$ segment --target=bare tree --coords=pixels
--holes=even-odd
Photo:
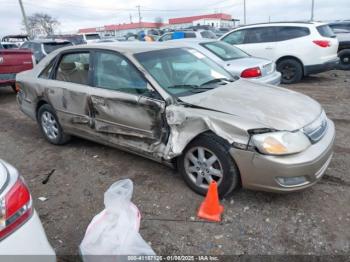
[[[155,23],[158,28],[160,28],[162,26],[163,22],[163,18],[161,17],[156,17],[155,19]]]
[[[28,26],[32,37],[34,37],[39,35],[43,35],[45,36],[53,34],[58,25],[60,24],[56,18],[54,18],[48,14],[42,13],[35,13],[27,17],[28,21]]]

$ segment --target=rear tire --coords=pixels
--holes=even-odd
[[[67,143],[70,139],[71,137],[69,135],[65,134],[59,122],[55,112],[53,108],[49,105],[48,104],[44,104],[39,108],[38,113],[38,123],[44,136],[47,141],[53,144],[57,145],[61,145]]]
[[[341,50],[338,54],[339,60],[340,58],[340,63],[338,67],[339,69],[344,70],[350,70],[350,49],[343,49],[345,50]]]
[[[229,154],[228,151],[230,147],[226,141],[212,133],[204,133],[189,144],[178,159],[178,168],[188,186],[197,193],[203,195],[207,194],[208,187],[210,180],[215,180],[218,184],[218,190],[220,198],[225,197],[239,185],[239,171],[234,161]]]
[[[291,84],[299,82],[302,79],[303,75],[303,70],[302,66],[297,60],[293,59],[283,59],[277,63],[277,71],[281,72],[282,76],[280,81],[284,84]]]

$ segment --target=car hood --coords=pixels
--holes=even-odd
[[[302,128],[316,119],[320,114],[322,110],[320,104],[306,95],[285,89],[269,85],[260,84],[241,79],[232,83],[204,92],[189,96],[180,97],[181,100],[189,104],[211,110],[218,111],[258,122],[264,126],[275,129],[293,131]]]

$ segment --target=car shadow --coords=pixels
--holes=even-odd
[[[0,89],[0,103],[6,102],[10,100],[8,99],[13,99],[16,95],[10,86],[1,86]]]

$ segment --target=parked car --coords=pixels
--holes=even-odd
[[[283,23],[278,23],[258,24],[240,27],[224,35],[220,39],[230,44],[235,45],[253,56],[265,58],[276,62],[277,68],[282,74],[282,83],[289,84],[298,82],[305,76],[335,69],[339,62],[337,55],[337,51],[339,43],[334,34],[327,24],[315,22],[285,22]]]
[[[276,70],[275,63],[269,60],[250,56],[240,49],[222,41],[198,39],[183,39],[185,40],[172,41],[165,43],[168,45],[172,45],[180,47],[182,46],[189,47],[196,49],[222,66],[235,76],[245,78],[262,83],[276,85],[280,85],[281,73]]]
[[[345,29],[340,29],[334,28],[333,30],[337,37],[339,42],[338,55],[340,62],[338,68],[342,70],[350,70],[350,31],[349,31]]]
[[[350,21],[346,21],[347,20],[343,21],[335,21],[328,24],[331,28],[332,30],[336,29],[340,29],[350,31]]]
[[[15,49],[19,47],[14,43],[10,42],[9,42],[0,42],[0,49]]]
[[[83,37],[85,42],[89,44],[90,43],[94,43],[100,40],[101,38],[101,36],[97,33],[84,33],[80,35],[84,36]]]
[[[37,261],[56,261],[55,257],[55,253],[48,241],[40,220],[33,206],[33,201],[28,188],[23,178],[14,167],[2,160],[0,160],[0,196],[1,200],[0,204],[1,210],[0,216],[1,220],[0,227],[0,256],[11,255],[15,255],[19,256],[24,255],[31,255],[42,256]]]
[[[334,124],[327,117],[320,104],[303,94],[273,86],[262,88],[262,84],[242,79],[236,80],[218,64],[195,49],[170,47],[160,44],[122,42],[118,44],[99,44],[82,47],[67,47],[49,55],[31,71],[23,72],[17,76],[17,84],[20,89],[17,98],[21,110],[38,123],[45,138],[52,144],[63,144],[68,142],[71,134],[107,145],[114,146],[178,168],[187,184],[198,193],[205,194],[211,180],[217,181],[219,194],[224,196],[241,184],[246,188],[278,192],[288,192],[304,189],[316,183],[322,176],[331,161],[335,134]]]
[[[34,40],[25,42],[20,48],[23,49],[31,49],[34,55],[36,62],[37,63],[41,61],[44,57],[52,52],[57,49],[67,46],[71,46],[73,44],[72,43],[66,40],[56,40],[44,39],[42,40]]]
[[[15,78],[17,73],[27,70],[32,69],[35,64],[35,59],[31,50],[7,49],[1,48],[0,44],[0,87],[7,86],[11,86],[15,92],[16,91],[15,84]]]
[[[74,45],[84,44],[88,43],[84,40],[84,36],[83,35],[73,34],[64,34],[60,35],[51,35],[47,37],[48,39],[57,40],[66,40],[70,42]]]
[[[179,39],[188,38],[198,38],[203,39],[201,38],[210,39],[215,39],[217,38],[215,34],[212,31],[208,30],[202,30],[190,31],[184,30],[186,31],[180,31],[168,32],[162,35],[162,36],[157,40],[161,42],[166,41]]]
[[[8,42],[13,43],[17,45],[17,47],[20,47],[24,42],[29,41],[29,39],[28,35],[7,35],[3,37],[1,41],[4,42]]]

